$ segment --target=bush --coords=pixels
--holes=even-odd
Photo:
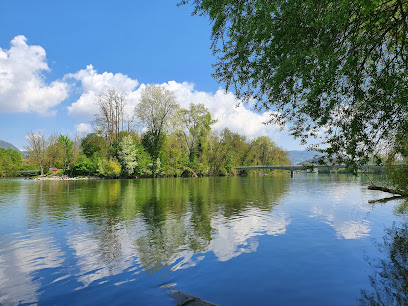
[[[95,155],[95,157],[91,159],[85,156],[85,155],[81,155],[78,157],[78,161],[74,167],[73,166],[72,174],[76,176],[81,175],[94,175],[97,173],[98,165],[98,159]]]
[[[100,160],[98,167],[98,171],[101,176],[112,178],[119,177],[119,176],[121,172],[121,166],[119,162],[115,159],[111,158],[109,160],[103,159]]]

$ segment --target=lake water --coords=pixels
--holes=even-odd
[[[376,303],[395,304],[407,302],[408,288],[408,257],[407,202],[400,200],[371,204],[367,201],[386,197],[385,193],[367,190],[365,181],[361,178],[331,175],[301,174],[294,177],[235,177],[213,178],[74,181],[37,181],[18,179],[0,179],[0,303],[7,305],[30,303],[67,305],[98,304],[173,305],[168,288],[179,290],[220,305],[345,305]]]

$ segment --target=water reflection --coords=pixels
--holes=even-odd
[[[64,260],[64,253],[55,246],[55,241],[51,238],[42,237],[36,233],[30,236],[16,237],[4,236],[0,238],[0,304],[34,303],[38,301],[38,292],[41,287],[41,281],[35,277],[35,272],[44,269],[56,268],[61,266]]]
[[[407,220],[401,225],[394,224],[391,228],[387,229],[383,242],[378,244],[378,248],[385,257],[381,259],[373,258],[371,263],[375,268],[375,272],[370,278],[371,290],[362,290],[361,294],[362,296],[359,300],[360,305],[408,305],[408,225]]]
[[[324,205],[320,202],[314,204],[311,208],[311,217],[320,219],[335,230],[338,239],[359,239],[364,237],[368,237],[371,230],[371,222],[367,218],[368,214],[373,209],[368,205],[363,193],[361,192],[360,188],[356,188],[355,184],[349,183],[346,181],[340,182],[336,176],[333,177],[337,184],[328,184],[324,186],[324,190],[319,191],[323,194],[319,195],[320,201],[325,201],[331,205]]]
[[[19,185],[27,203],[23,208],[26,214],[25,223],[27,230],[36,229],[46,223],[52,228],[70,227],[63,231],[66,247],[73,253],[78,271],[74,272],[81,287],[87,287],[93,282],[119,273],[136,265],[141,269],[155,271],[173,264],[172,271],[195,265],[203,256],[193,259],[193,254],[212,252],[223,262],[244,252],[254,252],[258,244],[251,238],[263,234],[274,235],[283,234],[289,221],[283,212],[274,211],[279,199],[288,189],[288,179],[266,180],[262,179],[242,180],[234,178],[226,179],[122,180],[51,182],[46,181],[26,183]],[[16,251],[26,253],[30,251],[39,254],[48,250],[53,250],[58,243],[45,245],[43,251],[36,250],[42,244],[30,245],[18,243],[15,247]],[[39,266],[35,264],[27,273],[34,273]],[[54,258],[63,254],[58,250],[51,262],[58,263]],[[41,259],[48,262],[47,258],[54,253],[51,252]],[[7,282],[8,277],[4,275],[3,282]],[[25,259],[32,261],[27,254]],[[38,286],[30,291],[35,292]],[[2,262],[10,262],[9,258]]]
[[[220,261],[226,261],[243,253],[248,253],[256,251],[258,246],[258,242],[252,238],[262,235],[272,235],[274,236],[286,233],[286,228],[290,223],[288,217],[282,212],[276,212],[268,214],[262,214],[258,209],[254,208],[246,211],[246,216],[235,220],[235,222],[230,222],[224,217],[214,218],[212,225],[216,232],[206,250],[214,253]]]
[[[54,290],[73,291],[108,283],[113,279],[115,287],[139,279],[143,275],[169,275],[173,272],[196,266],[205,259],[210,257],[221,263],[240,258],[242,254],[254,255],[260,251],[260,236],[293,239],[292,248],[304,237],[311,241],[311,245],[333,245],[331,232],[335,233],[334,240],[352,240],[363,239],[372,233],[375,224],[369,215],[375,208],[367,204],[367,196],[355,182],[340,181],[337,177],[325,179],[317,177],[293,180],[287,177],[277,178],[251,178],[149,179],[141,180],[61,181],[35,181],[9,180],[0,184],[0,300],[2,304],[32,303],[41,302],[38,297]],[[281,242],[275,250],[286,250],[286,242]],[[368,299],[372,296],[367,292],[364,296]],[[304,249],[310,248],[306,240]],[[406,206],[397,206],[401,211]]]

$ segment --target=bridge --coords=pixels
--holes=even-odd
[[[245,166],[239,166],[234,168],[239,171],[258,170],[286,170],[291,171],[291,177],[293,177],[293,172],[296,171],[315,169],[324,169],[328,170],[339,169],[344,169],[347,167],[343,165],[315,165],[312,164],[308,165],[267,165]],[[365,170],[383,170],[385,166],[369,165],[365,165],[360,167],[360,169]]]

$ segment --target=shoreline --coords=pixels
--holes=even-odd
[[[42,180],[57,181],[66,181],[83,180],[100,180],[105,178],[95,177],[77,177],[59,176],[53,176],[49,177],[45,176],[44,177],[40,177],[26,178],[24,179],[33,180],[37,180],[44,181]]]

